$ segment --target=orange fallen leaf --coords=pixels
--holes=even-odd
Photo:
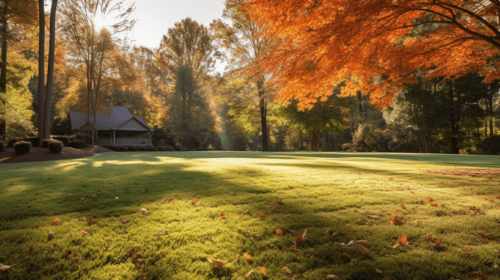
[[[70,237],[73,237],[71,232],[69,232]]]
[[[51,225],[49,224],[45,224],[44,227],[49,227]]]
[[[133,246],[129,248],[128,253],[129,255],[133,254],[134,250],[134,246]]]
[[[431,240],[432,238],[432,233],[428,233],[427,235],[426,233],[426,238],[427,240]]]
[[[397,217],[396,213],[393,217],[393,218],[390,222],[390,224],[399,225],[403,224],[399,217],[398,215]]]
[[[240,255],[238,253],[236,256],[237,261],[238,260],[240,259]]]
[[[33,244],[30,244],[28,250],[28,251],[32,252],[30,251],[33,251]]]
[[[302,238],[303,239],[305,240],[306,236],[306,233],[307,229],[305,229],[303,233]]]
[[[367,245],[368,241],[364,240],[358,240],[357,243],[365,245]]]
[[[344,263],[348,263],[351,262],[351,258],[347,255],[348,254],[342,253],[340,257],[341,257],[341,258]]]
[[[335,275],[327,275],[326,274],[325,279],[339,279],[339,277]]]
[[[292,245],[290,248],[291,250],[295,252],[297,250],[296,245]]]
[[[357,247],[357,252],[363,255],[369,255],[371,252],[372,251],[367,248],[361,245]]]
[[[421,202],[424,204],[426,204],[430,202],[428,201],[430,200],[426,199]]]
[[[282,199],[278,199],[278,203],[281,204],[283,204]]]
[[[233,265],[231,264],[228,264],[224,265],[224,267],[231,267]]]
[[[168,249],[164,249],[160,250],[160,253],[163,253],[168,251]]]
[[[433,202],[435,203],[430,203],[431,206],[435,207],[439,204],[437,203]]]
[[[468,255],[469,256],[473,256],[475,253],[475,251],[468,247],[464,249],[463,250],[464,254]]]
[[[60,218],[59,220],[58,218],[54,220],[53,223],[55,225],[59,225],[61,223]]]
[[[89,233],[84,231],[80,231],[77,233],[83,236]]]
[[[286,267],[283,268],[288,275],[291,275],[292,273],[292,271]]]
[[[474,206],[469,206],[467,207],[471,210],[475,210],[478,209]]]
[[[252,268],[249,272],[244,275],[244,278],[246,278],[255,270],[253,269]]]
[[[435,244],[434,243],[434,247],[439,248],[443,246],[440,241],[436,240],[434,240]]]
[[[263,218],[261,219],[268,217],[264,214],[262,214],[258,215],[259,218]]]
[[[407,242],[407,236],[405,234],[401,234],[398,239],[397,242],[397,244],[392,248],[396,248],[400,246],[401,245],[405,245]]]
[[[194,205],[197,201],[198,200],[195,199],[191,200],[191,203]]]
[[[277,229],[275,230],[277,235],[281,235],[282,236],[283,235],[283,231],[281,229]]]
[[[328,228],[324,233],[325,235],[329,235],[330,234],[330,230]]]
[[[228,216],[226,215],[223,214],[225,213],[221,212],[221,218],[224,219],[228,218]]]
[[[222,268],[223,266],[223,261],[220,260],[207,258],[207,260],[217,266],[217,268]]]
[[[266,273],[266,269],[263,267],[259,267],[259,271],[265,275]]]
[[[251,256],[245,253],[244,252],[243,256],[245,259],[250,260],[251,258]]]

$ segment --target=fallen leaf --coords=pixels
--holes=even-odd
[[[231,267],[233,265],[231,264],[228,264],[224,265],[224,267]]]
[[[340,257],[341,257],[341,258],[344,263],[348,263],[351,262],[351,258],[347,255],[348,254],[342,253]]]
[[[125,219],[125,220],[120,221],[117,223],[121,224],[125,224],[129,222],[129,219]]]
[[[221,218],[224,219],[228,218],[228,216],[226,215],[223,214],[225,213],[221,212]]]
[[[399,217],[398,215],[397,217],[396,213],[393,217],[393,218],[390,222],[390,224],[399,225],[403,224]]]
[[[325,235],[329,235],[330,234],[330,230],[328,228],[324,233]]]
[[[292,271],[286,267],[283,268],[288,275],[291,275],[292,273]]]
[[[252,268],[249,272],[244,275],[244,278],[246,278],[255,270],[253,269]]]
[[[243,256],[245,259],[250,260],[251,258],[251,256],[245,253],[244,252]]]
[[[290,248],[291,250],[295,252],[297,250],[296,245],[292,245]]]
[[[421,202],[424,204],[426,204],[430,202],[428,201],[430,200],[426,199]]]
[[[432,233],[427,233],[429,234],[425,234],[427,235],[425,236],[427,240],[431,240],[432,238]]]
[[[163,253],[168,251],[168,249],[164,249],[160,250],[160,253]]]
[[[280,229],[276,229],[275,231],[277,235],[281,235],[282,236],[283,235],[283,231]]]
[[[396,248],[400,246],[401,245],[405,245],[407,241],[407,236],[405,234],[401,234],[398,239],[397,242],[397,244],[392,248]]]
[[[357,243],[365,245],[367,245],[368,241],[364,240],[358,240]]]
[[[30,244],[28,250],[29,251],[31,252],[33,249],[33,244]]]
[[[222,268],[223,266],[223,261],[220,260],[207,258],[207,260],[217,266],[217,268]]]
[[[134,250],[134,246],[133,246],[129,248],[128,253],[129,255],[133,254]]]
[[[10,268],[11,267],[13,266],[11,266],[5,265],[1,263],[0,264],[0,270],[4,271]]]
[[[240,255],[238,253],[236,256],[237,261],[238,260],[240,259]]]
[[[264,214],[262,214],[258,215],[259,218],[263,218],[261,219],[268,217]]]
[[[71,232],[69,232],[70,237],[73,237]]]
[[[474,206],[469,206],[467,207],[471,210],[475,210],[478,209]]]
[[[263,267],[259,267],[259,271],[265,275],[266,273],[266,269]]]
[[[469,247],[468,247],[464,249],[463,250],[464,254],[468,255],[469,256],[473,256],[475,253],[476,252]]]
[[[194,205],[197,201],[198,200],[195,199],[191,200],[191,203]]]
[[[363,255],[368,255],[372,252],[369,249],[361,245],[357,247],[357,252]]]
[[[303,233],[302,238],[303,239],[305,240],[306,236],[306,233],[307,229],[305,229]]]
[[[80,231],[77,233],[83,236],[89,233],[84,231]]]
[[[430,205],[434,207],[438,206],[438,203],[433,202],[435,203],[430,203]]]
[[[327,275],[326,274],[325,279],[339,279],[339,277],[335,275]]]
[[[434,243],[434,247],[439,248],[443,246],[440,241],[436,240],[434,240],[435,244]]]

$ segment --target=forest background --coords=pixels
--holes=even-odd
[[[148,125],[155,128],[155,134],[172,133],[177,144],[189,150],[206,149],[244,151],[332,151],[500,154],[500,104],[496,44],[500,45],[499,19],[500,3],[492,0],[472,1],[400,1],[396,8],[383,1],[366,1],[353,8],[371,13],[352,13],[349,7],[339,7],[332,13],[331,1],[265,1],[226,0],[222,17],[206,27],[187,17],[170,28],[157,48],[129,45],[120,34],[134,31],[134,6],[118,0],[92,1],[72,0],[56,3],[51,12],[44,12],[43,1],[27,0],[3,0],[0,7],[2,54],[0,81],[1,96],[0,111],[4,125],[0,124],[4,141],[37,136],[45,139],[48,135],[71,135],[68,111],[79,111],[94,116],[112,106],[126,106],[133,115],[144,117]],[[344,25],[366,23],[364,30],[351,29],[342,36],[324,30],[336,30],[335,21]],[[300,11],[286,18],[278,13],[272,15],[260,12],[266,4],[269,11]],[[222,75],[213,71],[217,60],[226,61],[228,68]],[[95,19],[102,17],[114,20],[113,24],[100,28]],[[51,69],[50,43],[53,37],[54,43]],[[386,10],[376,10],[377,3],[386,5]],[[320,25],[311,19],[319,16],[323,20]],[[49,20],[41,22],[40,12]],[[451,57],[445,63],[438,60]],[[327,11],[330,16],[320,16]]]

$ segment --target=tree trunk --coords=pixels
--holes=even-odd
[[[491,92],[488,98],[489,104],[489,113],[488,111],[489,119],[490,132],[490,136],[491,138],[494,134],[493,133],[493,116],[494,118],[493,111],[493,94]]]
[[[55,28],[56,12],[57,4],[58,0],[53,0],[52,2],[50,18],[50,29],[49,50],[48,65],[47,82],[46,89],[45,108],[45,112],[44,139],[50,139],[50,132],[52,104],[53,84],[54,65],[55,45]]]
[[[45,128],[44,124],[45,118],[45,101],[44,68],[44,60],[45,26],[44,0],[39,0],[39,46],[38,61],[39,65],[38,70],[39,70],[38,77],[38,137],[41,143],[45,136]]]
[[[0,117],[0,140],[5,143],[6,139],[6,123],[4,118],[6,111],[6,94],[7,94],[6,87],[7,50],[7,33],[8,29],[7,14],[7,6],[9,1],[5,0],[4,3],[4,8],[2,20],[2,28],[3,34],[2,39],[3,37],[2,44],[2,53],[1,55],[2,59],[0,79],[0,88],[1,94],[3,94],[5,98],[1,100],[4,110]]]
[[[458,125],[456,121],[455,114],[455,108],[457,104],[454,103],[453,81],[449,81],[447,82],[448,88],[449,109],[450,113],[450,124],[451,132],[450,139],[451,153],[454,154],[459,154],[458,143]]]
[[[267,114],[266,109],[266,105],[264,97],[265,93],[264,83],[263,79],[261,79],[256,83],[259,96],[260,102],[260,111],[261,119],[262,135],[263,151],[268,151],[268,134],[266,118]]]

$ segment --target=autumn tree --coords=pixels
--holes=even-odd
[[[242,8],[242,4],[249,2],[246,0],[225,0],[225,8],[223,12],[223,19],[231,21],[229,24],[220,19],[215,20],[211,25],[211,29],[215,31],[215,37],[220,45],[228,51],[231,57],[227,62],[233,66],[234,70],[242,75],[247,75],[249,81],[254,82],[259,97],[260,117],[262,136],[262,147],[263,151],[269,150],[268,143],[269,138],[267,124],[267,110],[266,95],[269,94],[264,82],[265,80],[264,74],[269,72],[259,71],[257,65],[266,53],[266,49],[271,39],[264,39],[260,37],[263,28],[251,21],[246,10]],[[254,70],[253,75],[248,75],[248,69],[252,67]]]
[[[348,78],[341,96],[354,95],[359,91],[370,96],[371,102],[380,108],[390,105],[392,97],[409,83],[418,81],[415,76],[409,74],[415,69],[430,70],[426,78],[443,77],[447,80],[452,80],[471,72],[481,72],[485,77],[485,81],[492,81],[500,76],[500,62],[496,58],[500,50],[500,32],[497,12],[500,7],[499,1],[465,0],[455,0],[345,1],[323,0],[308,1],[296,0],[253,0],[246,5],[252,20],[265,27],[263,37],[270,36],[280,42],[261,65],[268,71],[273,71],[272,82],[281,88],[276,100],[287,104],[293,99],[297,99],[301,110],[310,108],[319,100],[325,100],[332,93],[331,88]],[[413,31],[424,26],[435,26],[424,36],[412,36]]]
[[[113,58],[118,56],[116,47],[118,43],[117,34],[130,31],[136,22],[130,18],[135,8],[133,4],[127,7],[123,0],[93,0],[89,1],[83,0],[70,0],[64,2],[61,8],[62,21],[64,38],[67,43],[68,54],[70,58],[68,62],[74,71],[73,76],[81,82],[86,93],[86,100],[88,121],[92,115],[93,119],[91,124],[92,136],[92,144],[94,144],[95,130],[95,121],[98,110],[102,110],[103,102],[98,102],[103,98],[102,93],[105,87],[116,81],[123,72],[119,73],[120,68],[114,68]],[[114,19],[110,26],[96,26],[96,18]]]

